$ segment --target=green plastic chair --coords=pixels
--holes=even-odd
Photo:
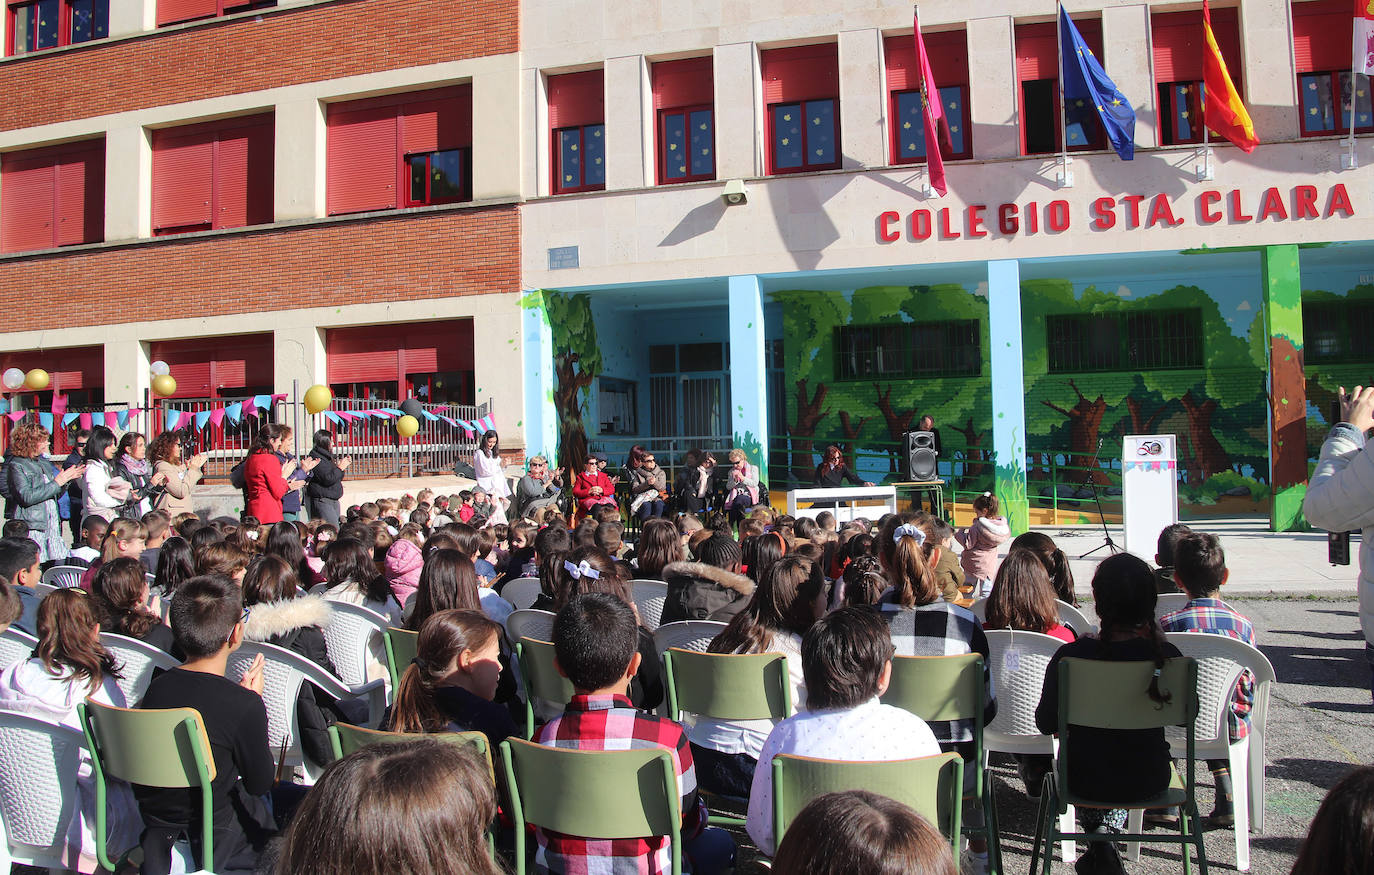
[[[211,784],[215,776],[215,767],[203,721],[198,711],[188,708],[152,710],[118,708],[88,700],[78,705],[78,713],[93,766],[96,792],[96,829],[97,857],[103,869],[113,872],[124,865],[133,849],[120,850],[118,858],[110,856],[107,829],[107,782],[112,779],[159,788],[200,788],[202,825],[200,869],[213,870],[213,804]]]
[[[681,801],[671,754],[666,749],[653,748],[617,751],[583,751],[550,747],[512,738],[501,744],[501,758],[515,824],[516,874],[523,875],[527,870],[526,827],[533,824],[551,831],[584,838],[607,839],[667,836],[670,842],[672,875],[681,875]]]
[[[792,712],[791,693],[787,657],[779,653],[745,654],[711,654],[673,648],[663,653],[670,719],[681,722],[683,711],[718,720],[786,719]],[[711,814],[708,819],[713,825],[744,826],[747,818],[725,814]]]
[[[399,688],[400,679],[405,669],[418,654],[418,632],[392,627],[388,627],[384,635],[384,641],[391,681],[392,697],[394,698]]]
[[[536,721],[534,700],[540,699],[562,706],[568,704],[575,691],[572,683],[558,672],[554,662],[555,650],[552,643],[522,637],[516,644],[516,655],[526,687],[526,716],[525,739],[533,739]]]
[[[828,793],[855,790],[866,790],[906,804],[931,821],[942,834],[949,838],[954,856],[958,859],[962,812],[963,760],[958,753],[951,752],[933,756],[895,761],[867,762],[839,761],[784,754],[776,755],[772,760],[774,836],[775,846],[780,844],[790,824],[811,800]]]
[[[1053,774],[1047,776],[1042,792],[1030,870],[1033,875],[1044,842],[1043,875],[1050,875],[1053,843],[1063,840],[1130,842],[1180,842],[1185,873],[1191,873],[1191,862],[1186,845],[1195,844],[1201,875],[1207,875],[1202,823],[1197,810],[1194,779],[1195,721],[1199,707],[1197,692],[1198,667],[1195,659],[1180,657],[1167,660],[1160,672],[1159,689],[1172,697],[1169,703],[1155,703],[1147,694],[1155,667],[1150,661],[1113,661],[1066,658],[1059,662],[1058,736],[1061,740]],[[1169,787],[1150,798],[1129,803],[1109,802],[1083,796],[1068,789],[1067,778],[1073,745],[1068,740],[1074,726],[1116,730],[1139,730],[1182,725],[1186,738],[1186,778],[1181,778],[1171,766],[1172,778]],[[1087,833],[1062,831],[1056,822],[1070,804],[1077,807],[1140,809],[1180,807],[1179,833],[1176,837],[1165,833]]]
[[[989,843],[989,871],[995,875],[1002,871],[1000,844],[991,772],[987,766],[987,752],[984,746],[985,686],[984,661],[980,653],[948,656],[893,656],[890,686],[881,699],[884,703],[904,709],[927,721],[974,720],[973,738],[974,750],[970,763],[974,793],[964,798],[977,798],[985,814],[983,828],[964,826],[964,832],[983,835]]]
[[[345,723],[336,723],[327,728],[335,760],[339,759],[369,745],[402,743],[422,738],[434,739],[450,743],[470,746],[485,759],[493,778],[495,774],[489,742],[484,733],[477,731],[430,733],[424,734],[390,732],[370,729]]]

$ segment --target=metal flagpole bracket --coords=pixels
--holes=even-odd
[[[1351,170],[1358,169],[1359,165],[1358,159],[1354,150],[1354,144],[1351,142],[1346,152],[1341,155],[1340,164],[1342,170]]]
[[[1056,178],[1060,188],[1072,188],[1074,185],[1074,175],[1072,167],[1073,159],[1067,155],[1062,155],[1059,160],[1059,167]]]
[[[921,175],[919,181],[920,191],[923,198],[931,198],[935,196],[935,191],[931,182],[928,166],[922,169]]]
[[[1204,145],[1194,154],[1200,162],[1195,167],[1196,180],[1199,182],[1212,181],[1216,178],[1212,157],[1213,151],[1210,145]]]

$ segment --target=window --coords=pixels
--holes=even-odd
[[[769,50],[762,53],[764,99],[767,106],[768,170],[773,174],[835,169],[841,165],[837,47],[833,44]]]
[[[727,433],[730,426],[730,381],[726,365],[729,354],[729,344],[708,342],[679,345],[654,345],[649,348],[650,368],[649,393],[650,428],[651,436],[701,440],[716,439]]]
[[[325,335],[327,377],[336,397],[375,400],[396,400],[411,396],[428,403],[474,404],[473,321],[468,319],[420,323],[399,323],[327,329]]]
[[[1366,363],[1374,357],[1374,301],[1349,301],[1343,300],[1303,304],[1304,355],[1309,362],[1340,363]]]
[[[1299,73],[1299,85],[1301,97],[1301,135],[1306,136],[1325,136],[1349,133],[1352,104],[1356,113],[1356,133],[1374,132],[1374,109],[1371,105],[1369,76],[1357,73],[1352,96],[1351,70]]]
[[[1106,149],[1106,137],[1094,107],[1079,99],[1064,107],[1064,127],[1060,123],[1059,70],[1057,23],[1018,25],[1015,33],[1017,74],[1019,87],[1022,153],[1026,155],[1053,153],[1060,150],[1066,133],[1068,152]],[[1099,60],[1103,61],[1101,20],[1083,19],[1074,21],[1084,40]]]
[[[270,223],[273,219],[274,119],[269,114],[158,130],[152,137],[152,221],[154,234],[163,235]]]
[[[552,151],[552,190],[555,194],[602,190],[605,186],[604,71],[595,70],[548,77],[549,110]]]
[[[0,159],[0,252],[18,252],[95,242],[104,238],[104,206],[105,152],[103,139],[53,147],[5,153]]]
[[[1203,364],[1202,319],[1201,310],[1185,310],[1099,314],[1081,314],[1048,316],[1046,322],[1049,373],[1060,373],[1200,368]]]
[[[109,0],[32,0],[9,4],[10,43],[7,47],[9,55],[21,55],[40,50],[79,43],[108,36]]]
[[[407,373],[406,378],[409,389],[409,395],[424,403],[470,405],[475,403],[474,376],[473,371],[452,370],[421,373]]]
[[[920,73],[913,37],[908,34],[886,38],[884,43],[885,65],[889,95],[889,117],[891,161],[898,164],[923,162],[926,156],[925,133],[920,92]],[[959,30],[922,35],[947,122],[941,133],[948,135],[948,142],[941,142],[942,155],[948,159],[965,159],[973,157],[968,116],[968,72],[966,32]]]
[[[275,6],[277,0],[157,0],[157,23],[158,27],[198,19],[216,17],[238,12]]]
[[[240,398],[251,395],[271,393],[274,380],[273,334],[265,333],[154,342],[149,345],[149,359],[165,361],[171,368],[177,383],[175,398]]]
[[[330,215],[468,200],[472,197],[471,160],[471,88],[462,86],[331,104],[327,111],[327,207]]]
[[[712,59],[708,56],[654,64],[652,69],[654,102],[657,115],[657,176],[659,184],[715,179],[715,170]]]
[[[981,374],[982,360],[979,320],[955,320],[957,321],[845,326],[835,329],[835,380],[902,379],[920,377],[975,376]]]
[[[637,420],[637,382],[601,376],[598,380],[598,405],[599,433],[603,435],[633,435],[638,433]]]
[[[1160,141],[1162,145],[1201,143],[1203,139],[1203,67],[1204,45],[1202,17],[1200,11],[1152,14],[1151,19],[1151,34],[1154,71],[1160,110]],[[1212,28],[1233,81],[1239,93],[1243,87],[1237,9],[1220,8],[1211,11]]]
[[[1299,94],[1300,118],[1300,134],[1305,137],[1338,135],[1349,131],[1352,108],[1355,114],[1356,132],[1374,132],[1374,114],[1371,109],[1368,77],[1361,73],[1354,78],[1352,87],[1350,49],[1352,38],[1352,17],[1349,3],[1344,0],[1292,3],[1293,47]]]

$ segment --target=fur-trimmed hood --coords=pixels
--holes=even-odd
[[[299,598],[252,605],[245,628],[245,638],[250,641],[263,642],[291,633],[301,628],[313,626],[322,628],[328,625],[332,619],[333,609],[322,596],[308,594]]]
[[[1010,538],[1009,522],[1003,517],[977,517],[970,527],[980,529],[979,536],[980,543],[984,541],[993,545],[999,545]]]
[[[749,577],[714,566],[698,562],[680,561],[665,566],[662,572],[664,581],[671,584],[674,578],[684,578],[709,581],[743,596],[751,596],[755,588],[755,584]]]

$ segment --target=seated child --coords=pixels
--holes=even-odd
[[[1162,529],[1157,539],[1157,551],[1155,557],[1157,590],[1160,594],[1177,592],[1178,588],[1174,578],[1175,550],[1179,541],[1193,533],[1191,528],[1181,523],[1175,523]]]
[[[1173,579],[1190,598],[1183,608],[1160,617],[1160,624],[1165,632],[1200,632],[1226,635],[1256,647],[1256,639],[1251,622],[1219,598],[1219,590],[1229,577],[1223,549],[1215,535],[1203,533],[1188,533],[1173,546]],[[1234,826],[1232,787],[1228,759],[1207,760],[1216,785],[1215,809],[1204,821],[1208,829]],[[1254,677],[1247,671],[1241,674],[1233,694],[1228,723],[1230,739],[1236,741],[1248,735],[1250,715],[1254,700]]]
[[[941,550],[940,557],[934,569],[937,583],[945,601],[954,602],[962,597],[961,587],[965,585],[965,575],[959,558],[952,549],[955,535],[953,528],[943,520],[933,519],[931,525],[934,537]]]
[[[38,544],[27,538],[2,538],[0,542],[0,577],[8,590],[16,595],[21,605],[20,614],[10,622],[15,628],[32,636],[37,636],[37,611],[41,599],[34,587],[41,579]]]
[[[666,749],[671,753],[681,794],[683,854],[695,874],[708,875],[734,867],[734,842],[724,830],[706,827],[706,811],[698,797],[692,753],[683,728],[675,722],[635,709],[625,693],[641,662],[635,613],[621,598],[605,593],[588,593],[576,596],[557,614],[553,631],[557,669],[572,682],[575,692],[564,713],[540,729],[535,740],[547,746],[581,750]],[[537,866],[556,872],[667,871],[671,866],[671,849],[666,836],[593,842],[537,828]]]
[[[100,555],[100,546],[109,524],[104,518],[93,515],[88,515],[81,521],[81,532],[82,546],[75,549],[70,553],[66,564],[85,566],[89,567]]]

